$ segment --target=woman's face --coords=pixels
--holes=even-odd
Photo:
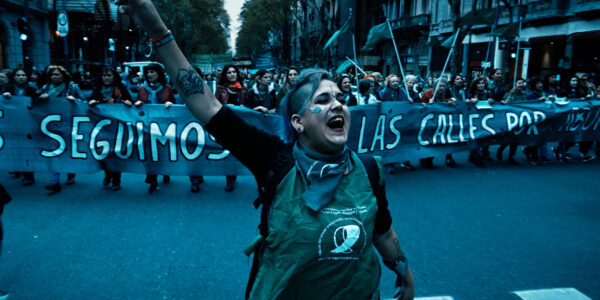
[[[227,70],[226,76],[228,81],[228,82],[233,83],[237,82],[237,73],[235,69],[231,67]]]
[[[395,77],[390,78],[389,83],[390,88],[394,90],[396,90],[399,86],[399,78],[394,76]]]
[[[38,80],[38,76],[37,73],[32,73],[30,77],[30,81],[35,82]]]
[[[483,80],[479,80],[477,83],[476,87],[478,91],[484,91],[486,87],[486,82]]]
[[[261,77],[260,77],[258,81],[260,85],[267,86],[271,83],[271,79],[272,77],[271,73],[266,73]]]
[[[447,88],[447,83],[443,82],[441,82],[440,84],[439,82],[439,86],[438,88],[439,92],[443,94],[444,93],[446,92]]]
[[[344,95],[334,82],[329,80],[323,80],[313,95],[303,113],[299,118],[298,122],[303,128],[300,138],[304,145],[315,151],[322,153],[334,153],[343,149],[347,142],[350,125],[350,114],[346,104]],[[293,118],[299,116],[295,114]]]
[[[63,83],[64,82],[64,78],[61,72],[57,69],[54,69],[50,74],[50,79],[53,85],[59,85]]]
[[[297,81],[298,75],[299,75],[297,71],[292,69],[292,70],[289,71],[288,74],[287,78],[289,83],[293,85],[295,85]]]
[[[7,74],[5,73],[0,73],[0,86],[3,86],[8,84],[9,80],[9,78]]]
[[[351,85],[350,80],[350,79],[346,77],[342,80],[341,84],[341,88],[343,93],[347,93],[350,92]]]
[[[105,86],[109,86],[113,84],[114,80],[114,76],[113,76],[112,72],[106,72],[102,74],[102,81]]]
[[[406,83],[408,87],[409,90],[412,90],[414,88],[415,82],[414,80],[407,80]]]
[[[27,81],[27,77],[26,73],[22,70],[18,70],[14,75],[13,77],[16,84],[20,85],[24,85]]]
[[[458,87],[462,87],[463,86],[464,78],[461,76],[456,76],[456,78],[454,80],[454,85]]]
[[[541,91],[543,90],[543,82],[539,81],[537,82],[536,82],[535,86],[536,90]]]
[[[517,80],[516,85],[515,87],[519,90],[525,90],[526,86],[526,82],[523,80]]]
[[[572,77],[570,80],[570,86],[573,87],[577,87],[578,85],[578,81],[576,77]]]
[[[146,71],[146,77],[149,82],[153,83],[157,81],[158,79],[158,74],[155,70],[149,69],[147,70]]]

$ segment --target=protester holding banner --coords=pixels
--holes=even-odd
[[[466,98],[466,94],[464,86],[465,84],[465,77],[459,74],[455,74],[452,79],[451,81],[451,85],[449,89],[451,94],[453,98],[457,99],[457,101],[461,102],[465,102]]]
[[[248,98],[244,105],[245,106],[264,113],[273,112],[276,107],[277,101],[276,92],[274,88],[271,84],[272,74],[266,70],[262,69],[257,71],[255,75],[256,82],[248,92]]]
[[[406,90],[400,88],[400,79],[397,75],[393,74],[387,77],[385,81],[385,88],[382,94],[382,101],[410,101],[407,94],[406,95]]]
[[[215,95],[222,104],[239,105],[247,102],[247,88],[240,82],[242,78],[240,73],[236,66],[232,65],[225,65],[219,77],[219,83],[217,87],[217,91]],[[235,182],[237,177],[234,175],[226,175],[226,184],[225,191],[230,192],[234,190]],[[192,181],[192,192],[197,192],[199,189],[199,183]]]
[[[291,66],[293,67],[289,67],[289,68],[285,74],[285,77],[280,89],[279,90],[277,94],[277,105],[278,107],[281,102],[281,101],[287,93],[288,92],[295,87],[300,70],[296,67]]]
[[[326,71],[309,71],[300,76],[297,86],[286,96],[281,106],[286,141],[248,124],[227,106],[220,103],[210,92],[206,84],[189,64],[149,0],[130,0],[128,5],[119,9],[131,14],[133,18],[155,41],[154,49],[163,61],[191,112],[215,138],[254,174],[261,191],[258,203],[263,205],[261,234],[247,252],[254,252],[255,261],[246,297],[255,299],[297,298],[301,299],[322,298],[324,294],[329,298],[349,298],[370,299],[379,297],[380,265],[372,245],[379,251],[385,264],[398,274],[397,284],[400,288],[395,296],[407,299],[414,298],[414,281],[405,256],[399,245],[399,240],[391,224],[391,215],[387,208],[381,172],[368,173],[362,159],[346,147],[350,123],[350,114],[343,95]],[[338,231],[343,231],[348,240],[339,246],[331,237]],[[379,175],[372,186],[368,174]],[[350,218],[342,214],[347,211],[356,211]]]
[[[491,75],[492,73],[491,79],[488,83],[488,89],[494,102],[503,100],[503,98],[506,93],[508,89],[506,85],[503,80],[504,77],[502,69],[493,69]]]
[[[49,82],[43,86],[38,92],[40,100],[44,101],[52,97],[64,97],[70,101],[87,101],[77,84],[71,81],[71,76],[64,67],[57,65],[51,65],[46,68],[46,77],[49,78]],[[61,191],[60,178],[60,173],[54,172],[50,174],[49,185],[45,186],[46,189],[50,191],[49,195],[55,194]],[[69,173],[67,177],[66,185],[71,185],[75,183],[75,174]]]
[[[95,88],[92,93],[88,105],[93,106],[99,103],[105,104],[122,103],[128,105],[132,105],[132,98],[127,89],[123,84],[120,74],[117,71],[110,67],[104,67],[102,70]],[[104,169],[105,176],[102,182],[103,187],[110,188],[113,192],[121,189],[120,185],[122,172],[114,172]]]
[[[12,70],[12,83],[8,85],[3,94],[4,98],[9,98],[12,96],[25,96],[34,99],[37,97],[37,91],[33,87],[28,84],[28,77],[26,72],[24,68],[19,67]],[[35,181],[33,172],[15,172],[15,174],[23,174],[22,185],[24,186],[28,186],[32,185]]]
[[[144,76],[145,82],[139,89],[137,99],[134,105],[139,106],[145,103],[154,104],[164,104],[166,109],[176,102],[175,101],[173,89],[167,85],[166,76],[162,67],[158,64],[150,64],[144,68]],[[156,174],[147,174],[145,181],[146,183],[150,184],[148,191],[149,194],[155,194],[159,189]],[[163,175],[163,183],[168,184],[170,181],[170,175]]]
[[[343,74],[338,78],[337,83],[338,88],[341,90],[345,98],[345,102],[346,102],[348,106],[356,106],[358,102],[357,101],[355,94],[351,90],[351,76],[347,74]]]
[[[517,78],[516,81],[515,86],[513,89],[506,93],[502,101],[499,101],[503,104],[508,104],[528,101],[527,92],[527,83],[525,79],[521,78]],[[518,147],[518,144],[512,143],[510,144],[502,144],[497,150],[496,156],[498,161],[502,161],[503,152],[509,145],[509,155],[507,163],[513,165],[520,165],[514,158],[516,151]]]
[[[448,87],[448,82],[442,77],[434,82],[434,87],[424,92],[421,97],[421,102],[424,104],[431,104],[435,102],[445,103],[446,102],[456,105],[457,100],[452,95]],[[428,157],[419,160],[421,166],[429,169],[433,168],[433,157]],[[453,158],[451,154],[446,154],[445,160],[445,164],[449,167],[456,167],[456,163]],[[437,92],[435,91],[437,88]]]
[[[405,82],[407,89],[408,87],[409,102],[420,102],[421,97],[417,91],[415,91],[415,85],[417,81],[417,77],[411,74],[407,74],[405,78]],[[405,86],[401,86],[401,90],[405,90]]]

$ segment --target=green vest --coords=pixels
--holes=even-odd
[[[296,167],[292,168],[277,187],[272,206],[268,235],[256,253],[259,263],[259,267],[249,299],[379,299],[380,265],[372,243],[377,205],[365,168],[356,154],[352,153],[355,169],[348,174],[344,175],[335,193],[334,199],[329,205],[318,212],[314,212],[305,205],[301,197],[307,185]],[[380,171],[382,163],[378,160]]]

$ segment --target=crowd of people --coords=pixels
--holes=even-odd
[[[334,79],[344,96],[344,102],[349,106],[371,104],[384,101],[406,101],[423,105],[442,102],[453,104],[460,102],[474,103],[487,100],[491,105],[515,103],[526,101],[552,101],[562,97],[585,100],[597,97],[600,91],[588,74],[582,73],[576,74],[561,82],[556,73],[550,73],[545,78],[535,77],[528,79],[517,78],[515,86],[506,82],[503,70],[493,69],[489,75],[470,79],[458,73],[451,77],[430,77],[426,79],[410,74],[403,77],[393,74],[384,77],[379,71],[363,75],[357,80],[349,70],[345,73],[337,75]],[[176,98],[177,92],[167,77],[162,65],[154,63],[146,66],[143,73],[126,74],[120,66],[114,68],[106,66],[94,77],[88,73],[77,80],[61,65],[50,65],[41,73],[36,72],[28,73],[22,66],[11,70],[0,70],[0,93],[8,99],[13,95],[28,96],[43,101],[51,97],[63,97],[71,101],[85,101],[91,106],[102,103],[107,104],[121,103],[128,106],[148,104],[163,104],[166,109],[179,102]],[[276,113],[285,95],[294,88],[301,70],[295,66],[288,67],[283,71],[261,69],[253,74],[241,72],[237,66],[231,64],[218,69],[216,74],[202,75],[207,82],[216,81],[214,95],[223,104],[244,106],[263,113]],[[565,163],[572,159],[568,151],[575,143],[561,142],[551,149],[545,144],[532,147],[524,147],[523,152],[528,162],[538,166],[554,158]],[[600,144],[590,141],[578,143],[582,161],[588,162],[600,155]],[[493,161],[488,146],[470,151],[469,161],[479,167],[485,167],[486,162]],[[498,146],[495,159],[502,162],[504,150],[509,147],[507,164],[519,165],[515,157],[519,145],[511,144]],[[121,173],[105,171],[103,186],[114,191],[121,189]],[[60,173],[51,173],[46,187],[51,195],[61,192]],[[385,164],[388,173],[395,173],[401,169],[414,170],[415,166],[409,161]],[[145,181],[148,185],[148,193],[153,194],[159,192],[158,174],[147,174]],[[33,172],[10,172],[16,177],[21,177],[23,186],[33,185],[35,180]],[[190,176],[191,192],[198,193],[204,180],[201,175]],[[236,175],[227,175],[225,190],[230,193],[235,187]],[[433,157],[419,159],[421,168],[434,168]],[[446,154],[445,163],[449,168],[457,165],[451,154]],[[75,184],[75,174],[69,173],[65,185]],[[163,184],[169,184],[170,175],[163,175]],[[82,86],[93,91],[87,96],[82,90]],[[196,67],[196,72],[203,73]],[[90,79],[94,84],[90,86]]]

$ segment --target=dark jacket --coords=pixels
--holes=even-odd
[[[101,94],[102,87],[96,87],[92,93],[90,99],[93,100],[97,100],[103,103],[118,103],[125,100],[132,100],[132,97],[123,84],[119,82],[114,86],[112,95],[110,99],[105,99],[102,93]]]
[[[71,81],[71,82],[66,83],[67,86],[65,88],[58,96],[59,97],[63,97],[72,96],[78,100],[87,101],[86,97],[85,96],[81,91],[79,87],[76,83]],[[37,93],[41,95],[42,94],[47,93],[50,89],[50,83],[43,85],[42,87]]]
[[[408,101],[409,99],[404,89],[398,88],[394,90],[388,87],[383,90],[383,91],[381,99],[383,101]]]
[[[266,97],[261,98],[256,84],[248,91],[248,96],[244,105],[245,106],[250,108],[254,108],[260,106],[266,107],[267,109],[271,109],[276,108],[277,102],[276,92],[274,88],[269,87]]]
[[[233,94],[229,93],[227,86],[223,85],[218,85],[215,95],[218,100],[223,104],[227,104],[240,105],[247,102],[248,92],[247,88],[242,85],[242,88],[236,93],[238,94]]]
[[[16,85],[12,85],[8,86],[5,91],[9,93],[13,96],[25,96],[29,97],[34,98],[38,96],[37,91],[36,89],[28,84],[27,83],[25,87],[22,94],[19,95],[17,91]]]

